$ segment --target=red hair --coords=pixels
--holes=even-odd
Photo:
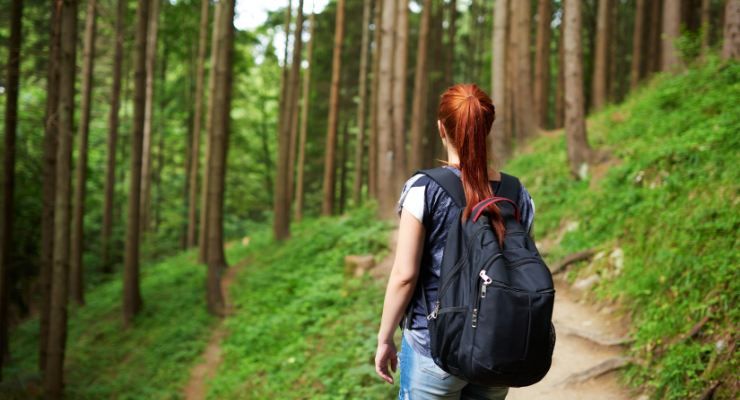
[[[449,88],[442,94],[438,111],[438,118],[443,126],[449,142],[457,151],[460,161],[459,167],[466,200],[466,205],[462,215],[463,222],[469,218],[473,207],[481,201],[493,196],[488,176],[488,162],[486,140],[495,119],[495,109],[490,97],[475,84],[458,84]],[[500,242],[504,236],[505,230],[499,207],[495,204],[490,204],[487,208],[492,217],[491,223]]]

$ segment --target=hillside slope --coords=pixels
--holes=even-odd
[[[598,297],[616,303],[633,320],[631,354],[636,361],[626,372],[627,381],[653,397],[674,399],[694,397],[721,381],[716,395],[722,398],[736,398],[738,394],[737,372],[740,359],[735,348],[740,317],[740,286],[738,245],[740,170],[737,165],[740,139],[740,65],[736,62],[726,64],[713,59],[703,66],[686,71],[677,76],[661,76],[631,96],[625,103],[609,107],[588,120],[589,139],[593,147],[611,154],[611,160],[590,170],[590,179],[580,182],[572,180],[568,173],[563,132],[550,133],[539,139],[508,165],[506,171],[519,175],[535,199],[538,212],[536,227],[537,237],[547,250],[550,262],[583,249],[596,248],[597,254],[592,263],[582,263],[569,273],[572,280],[589,276]]]

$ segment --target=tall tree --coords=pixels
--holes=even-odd
[[[307,47],[306,58],[308,65],[303,77],[302,88],[301,120],[300,127],[296,179],[296,193],[295,200],[294,217],[296,221],[301,221],[303,214],[304,190],[304,177],[305,157],[308,122],[310,91],[310,80],[313,61],[312,61],[315,33],[315,14],[313,13],[309,16],[310,36]]]
[[[56,190],[56,153],[57,149],[58,121],[57,109],[58,105],[59,77],[60,37],[61,22],[60,9],[61,3],[57,1],[53,5],[51,12],[49,47],[49,59],[47,67],[47,82],[42,175],[42,194],[40,276],[41,302],[39,320],[39,370],[44,371],[46,367],[47,348],[50,318],[51,277],[53,262],[54,214]]]
[[[661,67],[661,49],[663,46],[661,36],[663,22],[662,13],[663,10],[662,5],[663,0],[650,1],[648,33],[648,46],[645,54],[651,56],[647,58],[647,74],[660,71]]]
[[[130,156],[131,164],[129,197],[128,202],[128,217],[124,261],[123,310],[124,323],[127,327],[132,324],[134,316],[140,311],[142,304],[139,283],[140,208],[140,203],[142,168],[142,150],[144,130],[146,83],[146,61],[149,13],[149,0],[137,0],[136,27],[134,61],[134,103],[133,128],[131,134],[131,152]]]
[[[149,8],[149,25],[147,31],[146,56],[146,79],[145,102],[145,112],[143,133],[142,154],[140,210],[140,229],[143,232],[149,230],[150,220],[150,206],[152,175],[151,169],[152,159],[152,147],[154,100],[154,87],[156,79],[155,72],[158,38],[159,12],[161,0],[150,0]]]
[[[45,396],[50,399],[61,399],[63,390],[63,370],[67,328],[67,292],[70,249],[70,209],[73,117],[74,113],[74,93],[77,21],[77,1],[61,0],[61,5],[59,9],[61,21],[60,34],[60,51],[58,105],[58,143],[57,152],[54,238],[50,306],[50,321],[46,365],[44,380]]]
[[[84,304],[83,263],[84,223],[84,209],[86,193],[88,148],[88,144],[91,104],[92,80],[94,68],[96,25],[96,0],[88,0],[83,47],[83,51],[81,115],[78,135],[79,137],[77,163],[75,179],[73,220],[71,230],[70,276],[69,285],[70,298],[74,299],[79,304]]]
[[[361,42],[360,70],[359,83],[359,98],[357,112],[357,136],[355,152],[354,178],[353,191],[353,201],[355,205],[359,205],[361,200],[361,195],[363,180],[363,164],[365,149],[366,106],[367,100],[367,74],[369,35],[369,28],[371,9],[371,0],[363,0],[363,7],[362,37]]]
[[[445,57],[444,81],[446,86],[451,86],[454,82],[454,73],[455,45],[457,33],[456,27],[457,27],[457,0],[451,0],[448,4],[448,9],[449,15],[447,33],[447,43]],[[399,2],[404,0],[395,0]]]
[[[740,58],[740,0],[728,0],[725,7],[725,20],[723,38],[722,57],[725,59],[736,59]]]
[[[322,215],[332,215],[334,208],[335,186],[335,162],[339,107],[339,88],[341,72],[341,57],[342,45],[344,37],[344,24],[345,4],[345,0],[338,0],[335,27],[332,67],[332,74],[329,104],[329,111],[328,124],[325,148],[326,150],[325,154],[323,186]]]
[[[395,188],[400,188],[403,183],[406,179],[407,172],[406,125],[405,127],[406,107],[406,96],[407,78],[408,32],[409,28],[408,17],[408,0],[396,0],[396,5],[397,9],[395,33],[393,77],[393,92],[392,96],[393,106],[393,128],[394,150]]]
[[[516,53],[515,57],[516,61],[516,73],[515,94],[514,99],[515,103],[516,135],[517,142],[521,144],[527,139],[533,136],[535,128],[533,121],[529,114],[533,107],[531,70],[530,33],[531,17],[530,6],[530,2],[526,1],[514,1],[513,11],[514,25],[512,36],[516,36]]]
[[[555,128],[562,128],[564,124],[564,88],[565,84],[564,75],[564,68],[565,64],[564,57],[564,34],[563,23],[561,22],[559,29],[558,50],[557,73],[558,75],[556,83],[556,88],[554,98],[555,103],[554,107],[555,119]]]
[[[275,239],[282,240],[290,236],[290,208],[291,202],[290,191],[291,180],[288,176],[294,171],[290,163],[291,142],[293,127],[293,121],[297,112],[297,99],[299,85],[302,43],[303,5],[303,0],[299,0],[294,33],[293,57],[289,71],[288,77],[285,83],[284,100],[285,107],[281,116],[280,130],[278,136],[278,148],[277,169],[275,183],[274,218]]]
[[[22,39],[22,26],[23,4],[22,0],[12,0],[10,14],[10,32],[7,70],[5,116],[5,140],[4,138],[2,217],[0,223],[0,379],[4,359],[9,352],[8,335],[9,292],[10,286],[9,282],[11,263],[10,253],[12,248],[13,232],[15,180],[15,147],[17,131],[18,113],[18,101],[20,66],[20,54]]]
[[[711,34],[711,26],[710,22],[711,16],[711,0],[702,0],[701,5],[701,28],[702,40],[701,44],[702,50],[702,54],[706,54],[709,50]]]
[[[388,183],[395,182],[394,157],[393,126],[392,79],[394,50],[394,17],[396,13],[395,0],[384,0],[382,5],[381,32],[379,55],[378,91],[376,108],[377,112],[377,194],[379,206],[378,213],[383,218],[389,218],[393,216],[393,206],[395,199],[394,185]]]
[[[678,38],[680,34],[681,12],[681,0],[663,0],[662,26],[661,61],[661,70],[666,71],[675,68],[679,65],[678,51],[675,46],[675,42]]]
[[[416,59],[414,90],[412,108],[411,133],[411,141],[409,155],[409,166],[411,170],[416,170],[424,167],[424,154],[423,150],[424,144],[423,140],[426,133],[426,116],[428,89],[428,61],[427,56],[429,44],[429,34],[432,9],[432,0],[424,0],[421,17]]]
[[[286,239],[290,233],[290,223],[289,216],[285,214],[289,211],[289,201],[287,195],[287,171],[286,167],[288,152],[288,139],[284,137],[284,133],[289,122],[286,113],[290,99],[288,95],[289,89],[288,47],[289,43],[292,0],[290,0],[286,11],[284,24],[285,38],[283,61],[283,68],[281,80],[281,91],[279,99],[277,140],[278,142],[277,169],[276,174],[273,201],[273,230],[275,238],[279,240]]]
[[[496,168],[501,168],[511,152],[511,145],[509,125],[504,111],[508,105],[509,100],[506,95],[506,66],[508,61],[507,57],[507,27],[509,20],[508,0],[496,0],[494,11],[494,22],[492,43],[493,47],[492,68],[492,80],[493,86],[492,90],[493,100],[497,110],[495,119],[490,137],[491,145],[489,152],[493,158]]]
[[[551,0],[538,0],[537,21],[536,54],[534,81],[534,103],[538,126],[544,128],[547,123],[548,97],[548,90],[550,83],[550,54],[551,22],[552,18],[551,5]]]
[[[570,164],[570,169],[573,176],[583,178],[582,169],[588,162],[591,151],[587,139],[584,115],[585,109],[583,81],[581,26],[581,0],[564,0],[565,83],[565,127],[568,149],[568,156]]]
[[[110,252],[111,252],[111,238],[114,202],[115,186],[116,152],[118,138],[119,116],[121,85],[121,72],[123,60],[123,47],[124,23],[127,4],[125,0],[117,0],[115,27],[115,45],[112,66],[112,84],[110,106],[108,121],[107,155],[104,190],[102,237],[101,242],[103,271],[112,272]]]
[[[208,168],[208,172],[210,176],[208,189],[208,242],[207,263],[208,267],[207,280],[207,304],[209,312],[216,315],[223,315],[223,295],[221,289],[221,275],[223,270],[228,267],[224,253],[223,228],[223,206],[225,183],[226,163],[229,139],[232,83],[232,62],[234,31],[233,23],[235,0],[221,0],[221,6],[219,12],[223,14],[217,19],[223,25],[216,31],[218,54],[213,66],[216,72],[213,89],[211,93],[213,120],[210,151],[212,151]]]
[[[208,90],[209,92],[205,127],[206,133],[205,162],[203,170],[202,187],[201,193],[200,228],[198,241],[199,245],[198,261],[206,264],[208,248],[207,242],[208,222],[208,197],[209,177],[208,165],[210,164],[211,151],[210,149],[213,115],[213,96],[211,96],[215,83],[215,70],[213,66],[218,54],[218,30],[222,25],[220,19],[222,14],[219,9],[223,3],[220,1],[215,4],[213,27],[213,31],[211,37],[211,52],[210,56],[211,64],[208,81]],[[289,9],[286,20],[286,36],[288,31],[289,17]]]
[[[195,246],[197,227],[197,218],[198,173],[200,162],[200,145],[202,133],[202,120],[203,102],[205,67],[205,59],[207,48],[209,13],[209,0],[201,0],[198,49],[197,58],[195,93],[191,147],[190,161],[188,175],[189,184],[188,201],[188,226],[186,243],[187,247],[191,247]]]
[[[374,21],[373,55],[372,78],[372,83],[370,89],[370,128],[368,150],[368,192],[370,197],[377,198],[377,178],[378,170],[377,166],[378,130],[378,83],[380,78],[379,73],[380,59],[381,31],[383,0],[375,0]]]
[[[608,50],[612,41],[610,37],[611,31],[611,17],[610,19],[611,4],[611,0],[598,0],[597,23],[596,42],[591,102],[593,110],[598,110],[606,104],[608,92]]]
[[[636,88],[642,77],[643,65],[644,43],[643,38],[645,34],[646,3],[646,0],[636,0],[632,46],[632,54],[630,74],[630,86],[632,89]]]

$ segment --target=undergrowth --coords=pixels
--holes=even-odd
[[[601,298],[619,302],[633,321],[631,333],[635,340],[629,351],[636,361],[626,370],[625,377],[630,384],[658,399],[680,399],[696,397],[716,381],[722,382],[716,394],[722,398],[736,398],[738,390],[737,372],[740,362],[735,346],[740,319],[740,286],[738,246],[740,172],[737,155],[740,143],[740,64],[710,59],[702,66],[688,70],[676,76],[663,75],[632,95],[625,103],[609,107],[588,120],[588,133],[592,147],[611,153],[612,160],[594,170],[587,181],[573,181],[568,172],[564,138],[561,133],[538,139],[529,151],[513,160],[506,169],[520,176],[535,199],[538,213],[535,227],[538,238],[552,238],[565,231],[562,241],[550,251],[550,261],[590,247],[601,252],[591,266],[581,265],[581,274],[597,274],[600,279],[595,291]],[[694,327],[700,327],[696,335],[688,337]]]

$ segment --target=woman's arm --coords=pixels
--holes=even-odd
[[[423,246],[425,232],[422,223],[406,210],[402,209],[394,262],[387,286],[378,338],[378,347],[375,360],[376,371],[383,379],[392,384],[393,378],[388,371],[388,363],[395,373],[397,364],[396,349],[393,337],[395,330],[402,318],[406,308],[413,294],[419,273],[420,262]]]

